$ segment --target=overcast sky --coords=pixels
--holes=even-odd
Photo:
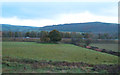
[[[1,5],[2,12],[2,16],[0,18],[0,23],[3,24],[21,25],[30,26],[35,26],[42,27],[48,25],[53,25],[68,23],[77,23],[92,22],[99,21],[101,22],[116,23],[118,22],[118,3],[116,2],[2,2]]]

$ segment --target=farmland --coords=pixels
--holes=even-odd
[[[3,48],[3,70],[4,74],[6,72],[12,73],[25,72],[40,73],[53,72],[61,73],[71,72],[76,73],[93,72],[105,72],[107,71],[102,69],[104,68],[100,66],[103,66],[108,68],[113,70],[111,67],[109,68],[109,65],[114,65],[113,66],[114,67],[116,66],[114,66],[116,63],[117,65],[118,57],[116,56],[100,52],[94,51],[89,49],[83,48],[70,44],[63,44],[45,43],[27,42],[3,42],[2,46]],[[97,70],[96,65],[98,65],[99,66]],[[77,65],[77,69],[76,67]],[[94,69],[95,67],[95,71]],[[110,71],[111,73],[111,70]]]
[[[81,73],[103,73],[107,74],[112,73],[120,73],[120,65],[118,61],[120,54],[118,53],[120,53],[118,49],[119,38],[118,25],[119,25],[115,20],[117,19],[117,15],[113,15],[116,13],[111,13],[112,8],[114,11],[114,4],[111,4],[111,2],[107,3],[93,2],[83,2],[81,3],[77,1],[73,2],[65,1],[67,2],[56,2],[52,1],[52,2],[43,1],[41,2],[19,2],[10,3],[6,2],[2,2],[3,12],[1,19],[4,22],[1,22],[0,36],[1,40],[1,50],[0,54],[1,64],[0,66],[3,74],[10,73],[22,73],[20,74],[27,73]],[[111,9],[106,9],[103,7],[110,7]]]
[[[69,44],[41,44],[33,42],[3,42],[3,56],[10,56],[12,57],[27,58],[41,60],[46,60],[61,61],[76,62],[83,62],[91,64],[112,64],[117,63],[117,58],[118,60],[117,56],[114,56],[109,54],[98,52],[83,48]]]
[[[99,47],[100,48],[110,50],[117,52],[119,51],[118,48],[118,44],[111,44],[113,43],[109,44],[105,44],[101,43],[103,44],[99,43],[94,43],[90,45],[92,46]]]

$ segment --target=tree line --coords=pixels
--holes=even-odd
[[[2,37],[26,37],[37,38],[45,36],[43,35],[48,35],[50,33],[47,31],[43,31],[37,32],[33,31],[27,32],[17,32],[7,31],[3,31],[2,33]],[[74,37],[79,38],[83,37],[82,34],[74,32],[70,33],[72,32],[59,32],[62,38],[70,38],[74,36]]]
[[[91,37],[89,38],[96,39],[117,39],[118,38],[117,34],[112,35],[114,34],[102,33],[95,34],[91,33],[84,33],[70,32],[59,32],[61,36],[61,38],[84,38],[82,39],[86,38]],[[15,38],[20,37],[18,38],[23,37],[37,38],[40,38],[44,36],[48,36],[49,32],[47,31],[43,31],[37,32],[33,31],[25,32],[17,32],[7,31],[3,31],[2,33],[2,37],[8,37]]]

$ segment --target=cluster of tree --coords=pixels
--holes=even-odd
[[[53,30],[49,32],[44,31],[43,30],[40,38],[41,42],[54,42],[54,43],[61,40],[62,38],[60,32],[56,30]]]
[[[46,35],[48,35],[49,32],[47,31],[43,31],[37,32],[33,31],[27,32],[15,32],[7,31],[3,31],[2,34],[3,37],[26,37],[37,38],[42,37]],[[60,32],[61,37],[64,38],[72,38],[74,36],[76,38],[82,38],[84,36],[80,33],[72,32]]]
[[[118,38],[117,34],[113,35],[114,34],[102,33],[97,34],[89,33],[84,33],[70,32],[59,32],[62,38],[75,38],[75,39],[79,38],[82,39],[80,38],[84,39],[88,38],[97,39],[117,39]],[[40,38],[41,36],[41,38],[45,36],[48,36],[49,32],[47,31],[43,31],[37,32],[33,31],[27,32],[15,32],[7,31],[3,31],[2,33],[2,37],[27,37],[36,38]]]
[[[18,38],[23,37],[25,37],[38,38],[36,37],[40,38],[41,42],[55,42],[60,41],[62,37],[61,38],[61,33],[60,32],[56,30],[52,30],[51,32],[44,31],[38,32],[38,33],[33,31],[24,33],[25,32],[10,32],[12,31],[7,32],[3,32],[2,34],[3,36],[1,37],[7,37],[16,38],[20,37]]]
[[[104,34],[100,33],[98,35],[98,39],[117,39],[118,38],[118,34],[115,34],[103,33]]]
[[[91,43],[93,36],[93,34],[91,33],[83,33],[82,32],[81,37],[77,37],[77,38],[73,36],[72,37],[72,42],[73,44],[84,43],[87,45],[89,45]]]
[[[2,33],[2,37],[12,37],[10,38],[17,37],[25,37],[25,33],[23,32],[15,32],[7,31],[3,31]]]
[[[33,31],[27,32],[10,32],[12,31],[4,32],[6,31],[2,32],[2,37],[7,37],[16,38],[25,37],[36,38],[40,38],[40,41],[43,42],[55,42],[59,41],[63,38],[70,38],[71,39],[71,43],[75,44],[78,43],[84,43],[88,46],[92,41],[94,39],[115,39],[118,37],[109,34],[107,33],[102,33],[104,34],[99,33],[99,34],[88,33],[84,33],[70,32],[60,32],[56,30],[53,30],[49,32],[47,31],[43,31],[37,32]]]

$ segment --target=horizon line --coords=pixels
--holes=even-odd
[[[1,25],[10,25],[15,26],[19,26],[32,27],[40,27],[38,26],[31,26],[19,25],[7,24],[0,24]],[[56,24],[43,26],[43,27],[50,26],[62,25],[67,24],[78,24],[76,23],[65,23],[63,24]],[[82,22],[85,23],[108,23],[110,22],[105,22],[96,21],[92,22]],[[118,23],[109,23],[112,24],[120,24]],[[82,24],[81,22],[80,24]]]

